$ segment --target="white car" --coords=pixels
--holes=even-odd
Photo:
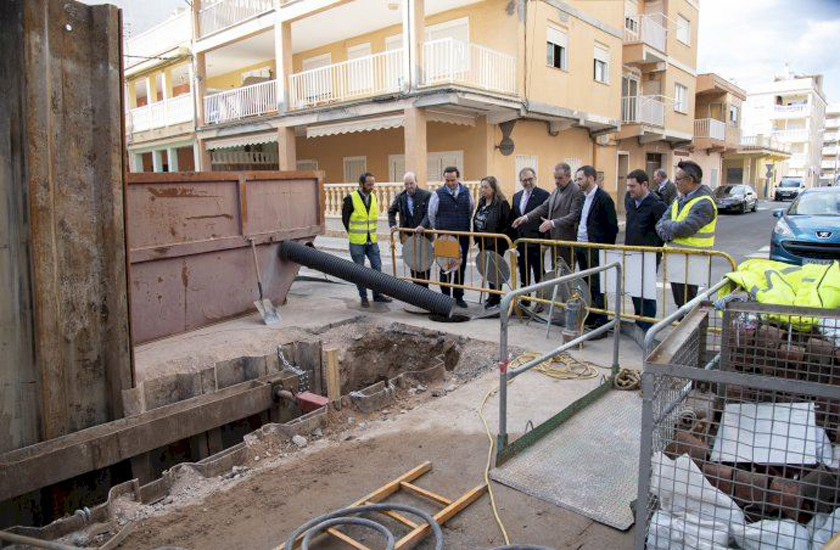
[[[782,178],[782,179],[775,189],[774,196],[774,201],[792,200],[796,199],[805,189],[804,181],[802,177],[796,177],[788,176]]]

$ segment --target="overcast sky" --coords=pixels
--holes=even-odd
[[[840,102],[840,0],[701,0],[698,72],[715,72],[748,90],[751,86],[772,80],[773,76],[782,71],[786,61],[796,73],[822,72],[825,76],[825,92],[829,102]],[[132,34],[138,34],[164,19],[177,8],[189,6],[186,0],[108,0],[124,9],[124,20],[130,25]],[[102,0],[84,0],[92,4],[102,3]]]
[[[782,71],[786,61],[794,72],[825,74],[824,91],[829,102],[840,102],[840,0],[701,0],[698,72],[714,72],[730,80],[749,91],[751,86],[772,80],[772,76]]]

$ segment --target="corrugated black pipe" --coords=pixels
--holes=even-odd
[[[279,255],[282,260],[294,262],[355,284],[361,285],[438,315],[449,316],[454,306],[454,299],[439,293],[341,258],[336,257],[295,241],[286,240],[280,243]]]

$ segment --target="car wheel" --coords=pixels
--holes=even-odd
[[[746,205],[745,203],[741,203],[738,212],[740,214],[744,214],[746,211]]]
[[[753,202],[752,212],[756,212],[757,210],[757,199]]]
[[[775,195],[774,198],[774,202],[780,202],[780,199],[778,195]]]

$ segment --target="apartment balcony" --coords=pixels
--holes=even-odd
[[[824,143],[831,143],[840,141],[840,134],[836,133],[825,133],[823,139]]]
[[[634,15],[625,17],[623,62],[630,64],[641,64],[667,61],[667,28],[666,19],[662,13],[646,14]]]
[[[795,142],[804,142],[809,141],[809,132],[805,129],[793,129],[791,130],[777,130],[773,132],[773,136],[782,141],[790,143]]]
[[[827,146],[822,148],[822,155],[825,156],[830,156],[834,157],[838,156],[839,153],[840,155],[840,147],[834,146]]]
[[[264,82],[242,87],[204,97],[205,124],[214,124],[237,121],[247,118],[265,115],[277,112],[277,83],[275,79]]]
[[[663,96],[653,95],[651,96],[628,96],[622,98],[622,106],[621,110],[622,120],[622,124],[630,125],[635,124],[664,127],[665,115],[665,105]]]
[[[804,118],[809,116],[811,112],[810,105],[808,104],[793,104],[789,105],[774,105],[773,113],[773,118],[777,119]]]
[[[208,36],[233,27],[275,9],[275,0],[217,0],[202,7],[199,13],[199,33],[201,39]]]
[[[289,78],[289,99],[291,109],[296,110],[324,104],[340,102],[363,98],[396,93],[401,90],[404,82],[403,75],[403,63],[404,53],[402,49],[396,49],[293,74]]]
[[[723,142],[726,138],[726,124],[720,120],[709,118],[703,119],[695,120],[694,134],[696,138],[708,138]]]
[[[827,118],[825,122],[825,125],[826,129],[836,129],[840,128],[840,118]]]
[[[398,93],[404,90],[403,49],[396,49],[293,74],[289,78],[290,108],[296,110],[318,106]],[[446,38],[424,43],[424,87],[455,85],[506,95],[516,95],[516,57],[477,44]]]
[[[740,151],[745,153],[754,152],[762,152],[777,153],[786,156],[791,155],[791,149],[789,145],[773,137],[762,135],[755,135],[751,136],[742,136],[740,143]]]
[[[476,44],[448,38],[424,42],[424,62],[425,86],[432,86],[447,84],[453,84],[508,95],[516,95],[516,57]]]
[[[821,168],[823,169],[834,170],[838,168],[840,168],[840,163],[835,159],[831,159],[833,160],[822,160],[821,164]]]
[[[191,15],[189,10],[185,10],[146,31],[135,36],[126,41],[123,54],[126,56],[125,67],[127,69],[140,64],[182,45],[190,44],[192,34],[191,25]]]
[[[169,127],[193,121],[194,117],[193,93],[188,93],[144,106],[132,109],[127,114],[127,131],[129,135],[145,131]]]

